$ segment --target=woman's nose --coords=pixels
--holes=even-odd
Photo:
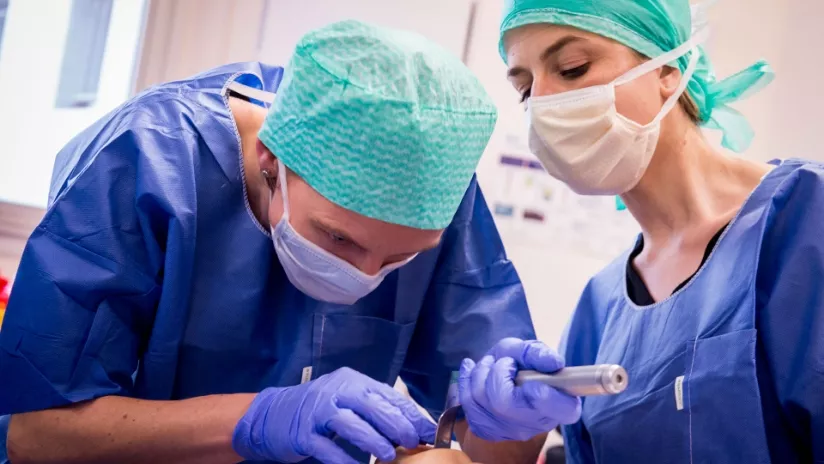
[[[540,73],[535,75],[534,76],[532,86],[530,91],[530,95],[535,97],[552,95],[565,91],[562,85],[546,73]]]

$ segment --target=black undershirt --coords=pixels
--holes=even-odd
[[[239,93],[230,89],[229,89],[227,93],[228,96],[231,97],[239,99],[247,102],[251,102],[251,98],[247,96]]]
[[[632,264],[633,260],[640,254],[643,249],[644,244],[643,235],[640,235],[633,250],[630,255],[627,263],[626,270],[627,293],[630,300],[637,305],[644,306],[655,304],[655,302],[643,280]],[[693,278],[700,268],[706,261],[716,245],[720,237],[728,226],[723,226],[711,239],[706,248],[700,265],[692,275],[675,288],[674,293],[681,289]]]

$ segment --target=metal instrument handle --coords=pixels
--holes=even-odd
[[[621,393],[628,387],[629,377],[625,369],[618,365],[601,364],[597,365],[568,367],[551,374],[547,374],[529,370],[519,371],[515,379],[516,385],[521,385],[526,382],[533,381],[542,383],[562,391],[572,396],[608,395]]]

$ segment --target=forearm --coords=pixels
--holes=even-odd
[[[242,460],[232,449],[232,436],[234,428],[255,397],[251,394],[209,396],[177,401],[150,401],[119,397],[105,397],[63,408],[14,415],[9,425],[7,446],[10,460],[16,464],[35,463],[153,463],[163,462],[217,464],[238,462]]]
[[[455,433],[459,440],[462,450],[471,458],[473,462],[503,464],[533,464],[537,461],[548,434],[542,434],[524,442],[513,441],[493,443],[477,437],[470,430],[466,421],[461,421],[455,424]]]

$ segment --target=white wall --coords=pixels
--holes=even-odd
[[[745,114],[757,134],[751,147],[743,156],[752,159],[767,161],[774,158],[797,157],[824,159],[819,153],[795,152],[794,147],[800,147],[804,144],[788,144],[784,128],[794,126],[798,100],[785,94],[801,82],[809,71],[808,65],[801,63],[788,66],[787,54],[800,45],[797,41],[799,37],[805,34],[800,24],[792,24],[789,17],[803,4],[815,5],[818,15],[824,14],[824,3],[807,0],[719,0],[710,10],[712,34],[709,45],[709,52],[719,78],[723,78],[743,69],[761,58],[766,59],[776,71],[778,77],[772,84],[751,98],[735,104],[735,108]],[[712,139],[720,141],[718,134],[710,132]],[[819,41],[824,39],[824,34],[818,32]],[[807,137],[813,134],[808,132]]]
[[[717,45],[719,68],[722,55],[725,63],[742,63],[741,56],[761,52],[775,67],[778,76],[772,88],[764,92],[764,98],[758,97],[740,107],[755,121],[758,140],[756,153],[761,159],[795,157],[824,161],[824,151],[821,146],[821,110],[824,106],[824,91],[821,86],[822,64],[821,45],[824,41],[824,30],[820,21],[824,16],[824,2],[813,0],[750,0],[744,8],[735,9],[734,5],[719,3],[717,12],[729,24],[735,23],[745,37],[736,37],[732,30],[719,31]]]
[[[290,57],[296,43],[303,34],[315,28],[337,21],[348,19],[357,19],[382,25],[415,31],[442,45],[458,56],[462,56],[468,23],[471,0],[414,0],[406,1],[368,0],[303,0],[299,1],[285,0],[269,0],[266,25],[263,35],[260,59],[272,63],[285,65]]]
[[[231,62],[250,61],[257,59],[261,31],[267,4],[272,0],[151,0],[146,17],[146,29],[141,58],[136,80],[135,91],[141,91],[152,85],[173,80],[183,79],[208,69]]]
[[[43,207],[46,205],[50,178],[55,155],[73,136],[125,100],[131,91],[133,65],[141,33],[144,0],[116,0],[112,12],[97,101],[92,107],[77,109],[56,109],[55,104],[66,35],[68,30],[71,2],[67,0],[12,0],[9,5],[0,55],[0,88],[5,89],[0,116],[0,201]]]
[[[227,62],[257,60],[280,66],[286,66],[298,40],[308,31],[335,21],[357,19],[414,31],[426,36],[460,56],[465,42],[471,0],[424,0],[389,2],[381,0],[246,0],[239,2],[232,0],[153,0],[148,17],[146,49],[138,74],[137,90],[160,82],[183,78],[204,70]]]

